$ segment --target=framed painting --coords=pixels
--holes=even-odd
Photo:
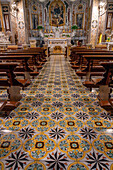
[[[47,19],[47,12],[45,7],[44,11],[45,15],[45,23]]]
[[[38,14],[33,14],[32,12],[31,16],[32,28],[33,30],[37,30],[37,28],[39,24],[39,18]]]
[[[76,24],[78,27],[78,29],[83,29],[84,19],[84,13],[76,13]]]
[[[4,14],[4,18],[5,26],[6,31],[11,31],[10,26],[9,14]]]
[[[51,26],[61,26],[65,25],[65,6],[63,2],[59,0],[60,1],[55,1],[57,0],[53,1],[50,5],[49,15],[50,23]]]
[[[83,5],[81,3],[78,7],[78,11],[82,11],[83,9]]]
[[[70,24],[70,7],[68,10],[68,21]]]
[[[0,31],[2,31],[2,27],[1,18],[0,19]]]
[[[37,6],[34,4],[32,7],[32,11],[37,12]]]
[[[107,20],[107,29],[111,29],[112,21],[112,16],[113,14],[112,13],[108,13]]]

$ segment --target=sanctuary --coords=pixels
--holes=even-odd
[[[67,48],[70,48],[70,43],[77,45],[78,43],[82,45],[87,45],[94,48],[98,44],[106,44],[106,41],[112,41],[113,23],[113,17],[112,0],[0,0],[0,30],[5,37],[9,37],[5,43],[5,38],[1,44],[1,35],[0,38],[0,46],[3,44],[7,44],[3,47],[5,47],[9,44],[15,44],[21,46],[27,46],[31,45],[38,46],[46,46],[50,47],[52,43],[52,47],[51,50],[55,52],[53,49],[58,49],[57,46],[55,48],[55,42],[57,38],[59,41],[57,39],[57,45],[64,51],[62,44],[66,44]],[[111,49],[112,47],[112,43],[107,42],[108,48]],[[54,48],[53,46],[54,43]]]

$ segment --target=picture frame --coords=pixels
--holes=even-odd
[[[60,26],[64,26],[66,21],[66,9],[64,3],[60,0],[57,1],[55,0],[52,2],[51,2],[49,10],[49,22],[51,26],[56,26],[54,27]]]
[[[108,13],[107,18],[107,22],[106,29],[111,29],[112,23],[112,18],[113,14],[112,13]]]
[[[31,16],[32,29],[33,30],[39,30],[37,28],[39,24],[39,15],[37,14],[32,13]]]
[[[4,14],[4,18],[5,26],[6,31],[11,31],[10,24],[9,14]]]
[[[78,6],[78,11],[82,11],[83,10],[83,6],[84,5],[80,4]]]
[[[84,23],[84,13],[76,13],[76,24],[78,27],[78,29],[83,29]]]
[[[36,5],[34,4],[32,7],[32,11],[35,12],[37,12],[38,9]]]

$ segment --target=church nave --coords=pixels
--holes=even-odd
[[[113,168],[113,129],[112,131],[113,123],[113,118],[104,109],[100,107],[97,98],[98,92],[90,92],[87,88],[83,86],[81,81],[74,71],[71,67],[67,57],[66,59],[63,55],[52,55],[45,64],[40,73],[35,79],[32,79],[32,83],[21,92],[23,98],[20,100],[21,104],[6,117],[0,117],[0,169],[16,170],[18,169],[33,170],[44,170],[48,169],[59,170],[89,170],[93,169],[112,170]],[[5,91],[1,92],[1,96],[5,97],[7,96]]]

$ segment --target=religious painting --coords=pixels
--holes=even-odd
[[[107,29],[111,29],[112,21],[112,13],[108,13],[107,20]]]
[[[31,14],[32,22],[32,28],[33,30],[37,30],[38,24],[39,26],[39,21],[38,14]]]
[[[72,25],[74,25],[75,21],[75,13],[73,9],[72,18]]]
[[[76,24],[78,27],[78,29],[83,29],[84,17],[84,13],[77,13],[76,16]]]
[[[37,10],[37,6],[35,5],[32,6],[32,11],[36,12]]]
[[[83,10],[83,5],[81,4],[78,6],[78,10],[81,11]]]
[[[0,18],[0,31],[2,31],[2,23]]]
[[[46,8],[44,9],[45,15],[45,23],[47,19]]]
[[[68,22],[70,22],[70,9],[68,9]]]
[[[6,31],[11,31],[10,28],[10,24],[9,15],[8,14],[4,14],[5,27]]]
[[[65,6],[62,1],[56,1],[56,0],[52,2],[50,6],[49,13],[50,21],[50,25],[55,26],[61,26],[65,25]]]

